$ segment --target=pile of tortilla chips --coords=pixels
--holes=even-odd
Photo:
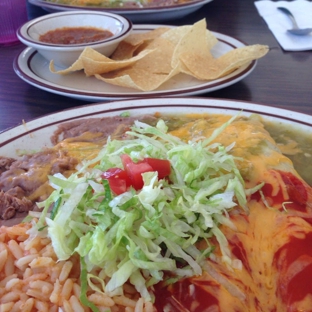
[[[215,37],[206,27],[206,22],[204,19],[192,25],[173,28],[161,27],[149,32],[136,34],[132,34],[125,40],[121,42],[111,57],[109,58],[101,54],[90,48],[86,48],[75,63],[67,69],[56,71],[52,60],[50,64],[51,73],[64,74],[79,70],[83,70],[87,76],[94,76],[98,79],[108,83],[124,87],[132,88],[144,91],[151,91],[157,89],[164,83],[177,74],[182,73],[190,75],[200,80],[204,80],[208,81],[217,79],[235,70],[236,69],[264,56],[268,51],[268,47],[263,45],[253,45],[231,50],[220,57],[216,58],[211,54],[211,49],[218,41]]]

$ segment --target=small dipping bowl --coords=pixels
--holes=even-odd
[[[79,57],[81,53],[86,47],[90,47],[100,53],[108,57],[112,54],[120,42],[126,38],[132,32],[132,25],[131,21],[124,17],[116,14],[106,12],[76,11],[69,11],[50,14],[34,19],[22,25],[17,31],[17,38],[23,43],[28,46],[36,49],[43,57],[49,61],[53,60],[55,65],[64,68],[71,66]],[[93,42],[72,44],[56,44],[43,42],[39,40],[40,36],[57,29],[68,28],[75,28],[77,27],[96,28],[110,31],[113,35],[105,39]]]

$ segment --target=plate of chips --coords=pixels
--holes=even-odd
[[[14,70],[19,77],[28,83],[43,90],[57,94],[88,101],[97,101],[144,97],[149,96],[178,96],[197,95],[217,90],[231,85],[243,79],[255,69],[258,59],[266,54],[268,49],[266,46],[258,45],[247,46],[243,42],[226,35],[209,31],[204,20],[191,25],[176,27],[161,25],[134,25],[133,33],[117,48],[112,56],[108,58],[87,47],[77,61],[68,68],[61,68],[53,65],[53,60],[45,60],[34,48],[27,48],[18,55],[14,62]]]
[[[155,22],[164,21],[181,18],[198,10],[206,4],[213,0],[28,0],[32,4],[38,6],[50,12],[78,10],[88,10],[105,11],[119,14],[128,17],[133,22],[141,23],[144,22]]]

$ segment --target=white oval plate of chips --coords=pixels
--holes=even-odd
[[[50,12],[66,11],[77,10],[93,10],[110,12],[119,14],[127,17],[133,22],[141,23],[144,22],[154,22],[165,21],[173,19],[177,19],[181,18],[198,10],[206,4],[213,0],[195,0],[184,3],[165,6],[159,6],[138,8],[132,7],[134,8],[106,8],[98,6],[86,6],[68,5],[57,3],[50,2],[45,0],[28,0],[32,4],[38,6]]]
[[[243,79],[253,71],[258,61],[253,61],[216,80],[208,81],[201,81],[191,76],[183,74],[179,74],[173,77],[156,90],[148,92],[140,91],[133,89],[108,84],[99,80],[94,77],[86,77],[83,71],[79,71],[66,75],[58,75],[50,72],[49,67],[49,62],[45,59],[33,48],[27,48],[16,57],[13,66],[16,74],[24,81],[40,89],[53,93],[81,100],[92,101],[118,100],[122,99],[152,96],[184,96],[197,95],[221,89],[231,85]],[[219,42],[212,48],[211,52],[214,57],[218,57],[234,49],[247,46],[244,43],[232,37],[220,33],[212,32]],[[160,27],[159,25],[134,25],[134,32],[140,33],[150,31]]]

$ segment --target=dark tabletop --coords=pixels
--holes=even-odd
[[[267,105],[268,109],[272,106],[288,109],[312,115],[312,51],[298,52],[287,52],[281,48],[264,21],[259,15],[252,0],[214,0],[199,10],[181,19],[158,22],[162,24],[181,25],[194,23],[202,18],[206,18],[208,28],[213,31],[219,32],[236,38],[249,45],[258,43],[268,45],[270,49],[269,53],[263,58],[259,60],[256,68],[251,74],[238,83],[220,90],[201,95],[201,97],[240,100]],[[19,78],[15,73],[12,65],[14,59],[25,47],[22,43],[9,46],[0,46],[0,131],[32,119],[61,110],[88,104],[92,102],[82,101],[46,92],[28,84]],[[29,19],[48,13],[42,9],[28,4]]]

